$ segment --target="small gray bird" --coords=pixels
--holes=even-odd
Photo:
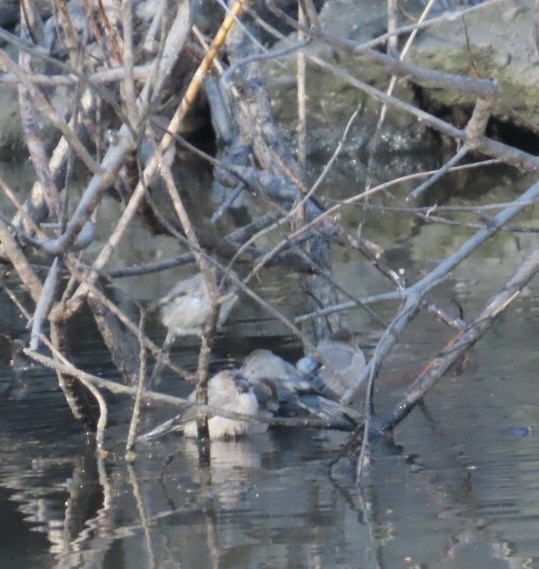
[[[366,365],[366,359],[358,345],[357,340],[349,330],[343,328],[319,343],[314,354],[310,354],[299,360],[296,368],[317,387],[323,395],[335,401],[339,400],[351,385],[353,381],[359,377]]]
[[[361,415],[352,409],[326,397],[312,382],[303,377],[293,365],[267,350],[256,350],[247,356],[241,368],[242,375],[253,384],[254,391],[260,399],[260,393],[269,394],[273,397],[272,405],[266,405],[274,414],[286,417],[311,416],[327,421],[329,426],[336,428],[348,428],[357,424],[361,419]]]
[[[152,387],[161,370],[164,358],[169,352],[175,337],[193,335],[201,337],[205,326],[211,314],[212,308],[211,301],[205,278],[200,273],[177,283],[170,292],[157,302],[153,309],[160,308],[161,322],[169,330],[161,349],[161,353],[156,362],[148,385]],[[224,324],[238,298],[237,291],[233,291],[232,280],[237,274],[230,269],[227,273],[231,278],[226,277],[221,292],[222,303],[220,304],[217,324],[218,328]]]
[[[220,371],[208,381],[208,405],[225,410],[250,415],[270,416],[265,404],[260,402],[254,391],[253,386],[237,369]],[[217,416],[213,416],[208,421],[209,435],[211,439],[232,439],[253,433],[263,432],[268,429],[268,424],[263,422],[249,422]],[[138,440],[145,442],[172,432],[177,432],[187,437],[197,437],[196,417],[196,407],[187,403],[182,413],[160,425],[151,431],[140,436]],[[193,403],[195,402],[195,391],[189,395],[188,400]]]
[[[212,304],[204,276],[200,273],[181,281],[164,297],[158,303],[163,324],[174,336],[202,335],[204,326],[211,314]],[[220,306],[217,326],[223,326],[239,296],[231,291],[231,279],[226,279],[224,289],[221,293],[224,300]],[[229,271],[230,276],[237,276],[233,271]]]

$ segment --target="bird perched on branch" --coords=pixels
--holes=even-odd
[[[155,304],[151,309],[159,308],[162,323],[167,328],[168,332],[162,347],[160,356],[157,360],[149,382],[150,387],[154,383],[161,369],[164,358],[168,354],[175,337],[193,335],[201,337],[205,326],[212,313],[212,303],[206,281],[201,272],[176,284],[173,289]],[[234,271],[228,270],[223,278],[222,285],[219,290],[220,294],[218,312],[217,327],[221,327],[225,322],[238,298],[237,291],[233,290],[232,282],[237,276]],[[213,267],[212,271],[216,277],[216,271]]]
[[[158,302],[157,306],[160,310],[161,319],[163,324],[173,336],[185,336],[192,335],[201,336],[205,325],[211,314],[212,304],[206,281],[201,272],[176,284],[171,291]],[[221,295],[217,325],[222,326],[225,322],[238,298],[237,293],[232,292],[232,280],[236,275],[231,269],[225,276],[223,286],[219,291]]]
[[[220,371],[208,381],[208,405],[228,411],[255,416],[259,415],[261,419],[259,422],[250,422],[218,416],[211,417],[208,421],[208,426],[210,439],[231,439],[252,433],[263,432],[268,429],[268,424],[262,420],[271,414],[265,403],[260,401],[256,394],[251,383],[236,369]],[[151,431],[139,437],[139,441],[148,441],[172,432],[177,432],[187,437],[197,437],[196,420],[195,391],[189,395],[185,408],[180,414],[157,427]]]
[[[308,376],[315,387],[327,398],[338,401],[363,371],[366,365],[366,359],[358,344],[357,340],[349,330],[343,328],[322,341],[317,345],[316,352],[308,355],[298,361],[297,368],[303,375]]]

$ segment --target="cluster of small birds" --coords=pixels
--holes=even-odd
[[[312,417],[338,428],[353,428],[361,419],[360,413],[338,402],[352,382],[356,380],[366,366],[365,357],[349,330],[343,329],[319,343],[315,352],[300,359],[295,366],[268,350],[256,350],[249,354],[239,368],[222,370],[208,380],[208,406],[256,417],[252,422],[215,415],[208,420],[209,435],[211,439],[230,439],[266,430],[269,424],[263,420],[272,417]],[[211,312],[211,302],[205,279],[199,274],[181,282],[159,302],[162,322],[173,336],[202,335],[203,328]],[[197,437],[197,431],[195,419],[196,407],[190,403],[195,401],[194,391],[188,398],[189,402],[180,414],[138,438],[142,441],[149,441],[175,430],[187,437]],[[222,300],[219,309],[218,325],[223,325],[238,297],[233,291],[234,273],[230,272],[221,288]]]

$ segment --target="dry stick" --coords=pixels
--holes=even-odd
[[[295,319],[295,323],[343,311],[361,305],[389,300],[402,299],[404,292],[397,292],[363,299],[356,299],[351,303],[342,303],[312,312]],[[351,204],[367,196],[391,186],[398,181],[391,181],[380,185],[340,202],[321,213],[314,219],[287,237],[287,242],[298,238],[304,233],[317,225],[325,218],[336,212],[345,205]],[[393,281],[398,287],[402,291],[403,285],[399,276],[383,266],[377,259],[373,259],[369,251],[356,240],[351,239],[346,232],[342,231],[354,248],[359,249],[382,273]],[[459,319],[454,319],[444,314],[439,308],[435,308],[436,315],[443,321],[453,327],[460,328],[464,325]],[[283,243],[276,246],[273,250],[265,254],[257,263],[257,267],[269,261]],[[302,205],[316,188],[316,183],[298,205]],[[426,301],[422,301],[422,305],[432,314],[433,310],[432,305]],[[266,230],[276,227],[284,222],[286,218],[277,221],[274,225],[270,226]],[[414,174],[400,179],[400,181],[415,177],[419,174]],[[250,244],[260,234],[256,234],[249,240]],[[287,214],[292,215],[294,210]]]
[[[163,29],[163,20],[165,12],[168,7],[164,0],[158,0],[153,18],[147,30],[144,40],[138,45],[142,45],[142,51],[148,53],[155,53],[155,44],[158,31]],[[162,40],[162,34],[160,39]]]
[[[421,300],[428,291],[446,278],[449,272],[453,269],[489,238],[496,233],[515,216],[525,208],[530,201],[539,197],[539,181],[533,185],[517,199],[513,205],[504,209],[492,219],[489,225],[479,230],[473,237],[468,240],[454,253],[442,262],[427,275],[408,288],[404,290],[405,301],[403,306],[388,328],[387,333],[380,341],[378,345],[380,356],[384,357],[394,345],[398,337],[415,313]],[[373,367],[377,370],[378,364],[371,360],[362,376],[351,386],[341,399],[341,403],[346,404],[350,402],[357,388],[364,379],[369,376]]]
[[[295,324],[315,318],[319,318],[335,312],[343,312],[357,307],[358,303],[363,306],[382,302],[399,300],[403,300],[403,292],[399,290],[398,291],[385,293],[366,297],[361,297],[356,300],[343,302],[338,304],[319,309],[319,310],[299,316],[294,319]]]
[[[86,225],[94,210],[100,202],[105,191],[113,185],[117,178],[118,173],[127,155],[133,147],[133,142],[130,136],[118,133],[101,164],[99,173],[95,174],[90,181],[73,214],[67,224],[64,233],[55,240],[44,241],[41,245],[44,251],[51,255],[58,255],[67,252],[78,237],[81,231]]]
[[[95,435],[98,452],[102,454],[107,454],[104,445],[104,437],[108,419],[108,408],[104,398],[98,389],[90,382],[85,378],[78,377],[77,379],[84,385],[97,401],[99,408],[99,418],[96,427]]]
[[[107,49],[102,40],[102,35],[100,30],[97,24],[96,18],[94,14],[93,6],[90,6],[90,0],[82,0],[82,7],[86,18],[88,23],[88,27],[96,42],[100,46],[104,56],[107,57]]]
[[[380,136],[387,112],[387,104],[383,104],[380,113],[373,135],[368,145],[368,153],[365,182],[365,188],[368,189],[372,186],[373,177],[374,159]],[[398,36],[395,32],[397,28],[398,21],[396,0],[387,0],[387,26],[389,37],[386,50],[388,55],[395,57],[398,50]],[[391,95],[393,93],[397,80],[396,76],[393,75],[386,91],[387,95]],[[404,59],[406,51],[412,40],[412,36],[410,36],[403,50],[399,56],[400,60]],[[359,224],[358,235],[361,231],[363,221]],[[422,14],[423,17],[428,8]]]
[[[221,81],[225,87],[233,87],[230,82],[231,78],[238,69],[245,65],[250,63],[266,61],[270,60],[278,66],[286,67],[286,65],[280,62],[279,58],[287,56],[308,46],[313,41],[309,38],[305,38],[300,41],[295,42],[280,49],[265,50],[264,52],[246,56],[236,61],[222,74]],[[253,11],[249,11],[251,16]]]
[[[498,315],[502,313],[528,283],[539,271],[539,250],[534,250],[520,266],[516,272],[498,293],[491,297],[477,317],[469,325],[466,330],[454,336],[425,368],[414,382],[406,391],[400,401],[381,417],[376,419],[376,429],[382,432],[390,431],[411,412],[414,407],[435,384],[440,380],[442,376],[459,357],[483,336],[485,332],[489,329]]]
[[[101,304],[108,310],[133,334],[138,337],[140,333],[137,327],[121,309],[115,304],[98,288],[91,284],[89,291],[94,299]],[[81,283],[86,282],[86,272],[79,268],[74,262],[67,265],[74,279]],[[151,352],[154,357],[158,357],[161,353],[160,348],[145,335],[143,335],[142,340],[144,347]],[[163,360],[175,373],[189,379],[191,374],[186,370],[175,365],[167,358]]]
[[[72,86],[81,82],[77,74],[74,74],[68,71],[61,75],[52,74],[48,75],[35,72],[29,76],[29,80],[32,84],[57,87],[62,86]],[[102,69],[89,73],[85,78],[88,84],[93,85],[103,83],[111,83],[124,81],[126,76],[127,71],[124,66],[111,69]],[[150,76],[152,65],[149,63],[133,66],[132,73],[134,80],[145,81]],[[20,82],[13,73],[7,72],[0,75],[0,83],[17,84]]]
[[[189,217],[174,182],[169,166],[163,160],[158,147],[155,151],[161,163],[160,171],[176,214],[184,231],[190,247],[200,271],[203,275],[210,299],[211,305],[211,314],[204,326],[197,370],[196,397],[196,402],[200,404],[208,404],[208,372],[210,360],[212,343],[220,308],[218,303],[219,297],[215,273],[211,269],[204,256],[200,253],[201,249]],[[209,438],[208,416],[202,412],[196,414],[197,433],[200,440]]]
[[[409,63],[401,62],[384,54],[370,50],[365,50],[365,44],[360,44],[326,33],[313,30],[311,34],[321,39],[336,49],[356,56],[361,60],[378,64],[387,67],[389,71],[397,75],[410,78],[421,85],[429,87],[455,89],[472,95],[487,96],[494,90],[495,84],[491,81],[482,79],[478,80],[431,70],[427,70]],[[391,105],[415,116],[429,126],[449,136],[466,142],[467,137],[465,132],[434,116],[398,99],[389,96],[385,93],[356,78],[347,72],[335,66],[316,56],[306,53],[308,60],[378,100]],[[539,158],[510,146],[482,136],[477,149],[486,154],[497,157],[503,161],[516,167],[532,171],[539,170]]]
[[[115,181],[115,176],[124,162],[125,157],[133,147],[133,140],[128,128],[125,124],[115,136],[111,145],[101,164],[104,173],[100,176],[96,176],[92,179],[68,225],[66,231],[59,242],[55,244],[56,248],[61,250],[69,246],[94,210],[100,202],[103,194]],[[189,17],[185,13],[185,7],[188,3],[181,3],[175,20],[167,37],[162,60],[156,60],[152,66],[154,79],[157,85],[161,84],[170,71],[177,55],[187,36],[189,26],[185,24]],[[88,276],[88,281],[79,287],[77,298],[71,302],[64,316],[67,317],[79,308],[84,296],[88,289],[86,284],[93,284],[98,275],[94,273]],[[113,234],[115,241],[110,238],[105,247],[110,246],[106,253],[106,259],[102,256],[100,261],[104,264],[112,252],[127,225],[120,222]],[[149,97],[150,81],[144,87],[138,99],[143,115],[146,102]],[[128,211],[126,216],[129,220],[138,206],[137,199],[132,199],[126,208]],[[140,201],[145,186],[140,185],[138,199]]]
[[[123,62],[125,70],[125,77],[122,83],[122,95],[124,99],[124,107],[131,123],[138,124],[139,118],[137,111],[135,82],[133,70],[135,57],[134,55],[133,32],[133,2],[130,0],[122,2],[121,11],[121,17],[123,33]]]
[[[371,187],[372,170],[374,163],[374,155],[379,141],[381,130],[387,114],[388,105],[384,103],[380,111],[380,115],[377,123],[373,137],[369,144],[369,154],[367,168],[367,179],[366,188]],[[395,33],[397,26],[396,7],[393,0],[388,0],[388,28],[388,33],[393,34],[389,39],[395,41],[391,44],[392,50],[388,49],[388,54],[394,57],[398,48],[397,43],[398,37]],[[418,29],[415,29],[410,35],[398,57],[400,61],[404,60],[410,48],[418,33]],[[437,0],[429,0],[417,23],[421,23],[427,18],[432,6]],[[386,92],[388,96],[392,95],[397,83],[397,76],[393,74]],[[392,19],[393,26],[391,28],[389,23]],[[391,11],[390,4],[393,4]]]
[[[109,270],[100,272],[102,276],[107,278],[114,279],[142,275],[166,270],[175,267],[194,262],[194,257],[192,253],[185,253],[174,257],[159,261],[151,262],[130,267]],[[220,242],[213,241],[204,244],[206,248],[215,249],[224,257],[235,254],[242,241],[250,237],[251,234],[273,222],[274,216],[266,214],[253,222],[221,238]],[[299,259],[287,257],[283,255],[277,261],[286,266],[291,266],[300,271],[306,271],[310,268]],[[240,257],[240,261],[249,263],[261,255],[260,249],[250,248],[246,255],[245,251]],[[225,247],[219,247],[225,243]],[[174,234],[173,229],[170,233]]]
[[[395,33],[398,28],[398,15],[397,0],[387,0],[387,27],[389,38],[387,44],[387,52],[391,55],[396,55],[398,48],[398,37],[396,33]],[[297,22],[300,24],[302,22]]]
[[[236,24],[249,38],[254,46],[263,52],[268,53],[269,51],[259,40],[256,34],[252,33],[247,26],[246,27],[238,17],[240,13],[233,15]],[[229,8],[228,3],[224,0],[216,0],[217,4],[219,4],[228,15],[232,15],[232,8]],[[250,0],[244,0],[241,12],[247,12],[248,14],[252,14],[252,9],[249,9]]]
[[[92,272],[88,277],[88,282],[95,282],[99,272],[109,260],[117,245],[122,238],[143,197],[145,190],[158,168],[159,162],[157,157],[153,156],[144,170],[143,175],[136,187],[114,230],[95,261],[93,267]],[[160,144],[160,151],[163,155],[173,142],[175,133],[179,130],[184,117],[199,89],[203,78],[234,20],[231,16],[227,15],[211,46],[210,51],[205,57],[196,72],[179,106],[169,124]],[[170,47],[176,45],[180,49],[187,36],[187,29],[182,29],[183,23],[179,17],[184,3],[180,3],[178,16],[169,34],[164,51],[165,55],[171,51]],[[70,302],[70,311],[74,312],[80,305],[87,292],[87,286],[81,285]],[[238,0],[231,9],[234,14],[239,13],[245,0]],[[170,71],[171,61],[164,57],[165,65]],[[170,59],[173,54],[169,53]]]
[[[25,141],[29,151],[35,171],[42,189],[45,200],[49,211],[57,221],[61,219],[61,207],[59,197],[59,193],[50,170],[47,152],[44,145],[39,127],[39,122],[36,111],[36,106],[29,90],[20,83],[18,88],[19,96],[19,105]],[[27,73],[31,73],[30,64],[30,56],[21,52],[19,55],[19,64],[22,70]]]
[[[197,94],[202,86],[202,82],[209,71],[212,64],[224,42],[231,28],[239,14],[243,11],[244,7],[250,0],[236,0],[227,13],[209,48],[197,70],[185,93],[180,109],[183,114],[179,120],[182,120],[186,112],[192,105]]]
[[[138,345],[136,341],[137,336],[120,324],[120,320],[108,308],[106,304],[99,301],[94,294],[90,294],[87,298],[87,304],[90,309],[98,330],[110,355],[112,361],[122,378],[124,382],[130,385],[136,385],[139,375],[139,371]]]
[[[30,295],[33,301],[37,303],[40,297],[42,288],[42,283],[35,274],[18,242],[14,237],[10,229],[4,220],[0,217],[0,240],[5,254],[16,271],[24,286]]]
[[[162,161],[162,154],[164,150],[164,141],[168,140],[168,144],[172,143],[173,139],[167,131],[156,153],[158,162],[161,162],[161,172],[176,213],[188,240],[200,270],[204,277],[212,305],[212,313],[204,327],[197,371],[196,403],[207,404],[208,392],[208,371],[211,352],[211,347],[219,312],[217,284],[214,275],[204,257],[198,253],[200,247],[188,215],[173,181],[169,168]],[[244,3],[248,0],[236,0],[223,22],[188,87],[179,107],[169,125],[168,131],[177,132],[188,110],[192,105],[202,85],[202,81],[207,74],[235,19],[242,10]],[[209,438],[208,416],[202,412],[196,415],[197,430],[199,439]]]
[[[109,40],[113,55],[109,62],[111,66],[123,64],[122,57],[122,41],[117,31],[117,27],[113,26],[110,21],[106,11],[103,5],[103,0],[98,0],[99,12],[102,24],[105,30],[105,34],[108,39]],[[124,0],[122,4],[130,6],[132,5],[132,0]],[[126,22],[122,20],[122,28]],[[115,11],[113,15],[117,15]],[[102,45],[106,45],[104,41]]]
[[[92,421],[88,409],[88,403],[86,399],[82,399],[80,392],[73,388],[71,384],[74,379],[84,386],[92,395],[98,403],[99,411],[99,417],[95,428],[97,449],[99,453],[105,454],[104,438],[108,417],[108,409],[105,400],[95,384],[87,378],[78,374],[63,370],[59,367],[47,366],[56,370],[60,386],[66,398],[66,400],[74,416],[84,422]],[[51,338],[50,342],[43,334],[39,337],[51,351],[56,359],[63,363],[67,362],[66,358],[62,355],[62,349],[60,345],[65,337],[65,323],[51,321]],[[39,353],[30,348],[23,350],[29,354],[35,354]],[[68,365],[76,370],[75,366]]]
[[[79,140],[71,128],[58,114],[43,94],[28,78],[27,74],[17,66],[5,52],[0,49],[0,62],[8,69],[15,74],[21,83],[33,97],[37,109],[43,118],[50,122],[68,141],[72,148],[91,173],[97,174],[100,170],[99,164],[93,158],[88,151]]]
[[[96,10],[93,10],[94,6],[90,6],[89,0],[82,0],[82,4],[89,27],[93,35],[103,54],[105,61],[111,66],[122,64],[121,51],[117,37],[113,27],[102,4],[102,0],[97,0]],[[96,12],[99,11],[99,20],[105,32],[105,35],[102,34],[98,23]]]
[[[20,38],[24,41],[36,45],[44,41],[44,29],[41,15],[36,8],[35,2],[31,0],[20,0],[20,16],[19,14],[20,29],[24,38]]]
[[[477,100],[471,117],[464,131],[466,138],[466,142],[471,150],[476,150],[481,148],[481,144],[491,113],[492,108],[496,95],[495,89],[481,96]]]
[[[444,217],[436,216],[429,214],[416,213],[415,215],[420,219],[426,223],[436,223],[459,227],[459,228],[477,230],[484,225],[480,223],[468,223],[452,220]],[[503,228],[499,231],[511,233],[539,233],[539,227],[521,226],[510,225]],[[490,217],[486,215],[479,215],[478,217],[486,223],[490,223]],[[503,206],[495,205],[498,209]]]
[[[79,54],[77,37],[65,0],[54,0],[54,6],[58,29],[64,33],[63,42],[67,50],[71,65],[75,68],[79,68]]]
[[[480,126],[475,133],[474,126],[480,124],[488,114],[488,109],[495,94],[493,84],[483,80],[478,82],[470,79],[427,71],[407,64],[403,66],[396,65],[394,60],[380,54],[368,54],[379,63],[381,58],[384,64],[393,66],[393,70],[402,73],[404,68],[407,72],[413,71],[416,78],[430,84],[449,85],[475,92],[484,96],[484,103],[478,103],[475,108],[476,120],[471,120],[469,126],[465,131],[461,131],[428,114],[376,90],[346,73],[316,57],[310,57],[311,61],[331,71],[340,77],[382,101],[389,102],[421,118],[442,132],[463,140],[471,147],[479,149],[483,152],[498,156],[507,162],[521,166],[526,166],[530,169],[539,169],[539,163],[537,158],[529,154],[518,151],[511,147],[490,140],[482,135],[483,130]],[[336,37],[338,46],[356,53],[351,47],[352,42],[347,42]],[[360,52],[360,45],[355,48]],[[330,40],[335,41],[333,35]],[[487,112],[483,111],[483,105]]]
[[[469,151],[468,145],[464,144],[444,165],[440,167],[438,171],[434,175],[414,189],[409,195],[409,199],[416,199],[425,193],[427,189],[431,187],[434,183],[440,179],[456,165],[465,158]]]
[[[30,346],[32,350],[37,350],[39,346],[39,338],[41,334],[42,327],[54,302],[54,296],[58,286],[59,270],[59,258],[55,257],[50,268],[47,276],[43,285],[40,297],[36,305],[32,320],[32,326],[30,338]]]
[[[194,407],[209,415],[241,420],[249,423],[258,424],[262,423],[277,426],[307,428],[349,430],[353,428],[350,424],[337,421],[333,422],[309,417],[301,418],[290,418],[268,417],[264,415],[259,416],[234,412],[229,410],[207,405],[200,405],[189,400],[158,392],[144,391],[142,396],[150,400],[182,408],[188,407]],[[48,368],[82,379],[93,386],[105,389],[115,394],[127,395],[136,398],[137,389],[84,372],[76,367],[55,350],[49,342],[48,346],[59,359],[59,361],[27,348],[23,349],[23,353],[30,358]]]
[[[48,168],[59,185],[61,178],[61,172],[71,153],[69,144],[65,137],[61,137],[60,140],[54,149],[50,158]],[[32,187],[30,197],[25,203],[31,204],[31,207],[25,206],[24,210],[29,212],[33,220],[38,224],[46,218],[48,214],[45,208],[41,207],[43,200],[43,190],[39,181],[36,181]],[[87,89],[81,98],[80,105],[83,112],[87,115],[91,110],[95,108],[95,96]],[[76,123],[77,117],[73,116],[69,123],[73,129]],[[32,234],[27,223],[23,223],[23,227],[27,233]],[[16,222],[21,215],[20,210],[15,218]],[[63,211],[65,217],[67,212]],[[79,121],[79,130],[81,130]]]
[[[98,138],[96,142],[96,149],[99,157],[101,154],[101,149],[100,144],[101,138],[99,134],[90,133],[91,128],[86,129],[89,108],[96,108],[97,104],[97,98],[94,93],[90,92],[80,81],[75,85],[70,112],[71,113],[69,124],[74,128],[76,132],[93,139]],[[70,151],[66,156],[65,175],[62,177],[58,177],[58,185],[64,188],[64,193],[61,205],[62,213],[60,220],[60,225],[59,234],[65,231],[71,210],[70,205],[71,192],[69,190],[72,184],[73,176],[75,165],[75,155]],[[81,234],[90,229],[90,233],[94,233],[94,223],[88,223],[81,229]],[[52,169],[53,159],[48,163],[52,175]],[[73,242],[73,247],[80,239],[81,235]],[[90,244],[91,240],[82,247],[85,248]],[[91,238],[93,242],[95,235],[92,235]],[[82,53],[80,57],[84,57]],[[93,222],[94,218],[90,220]]]
[[[407,40],[399,56],[399,60],[403,61],[408,53],[414,40],[416,38],[419,31],[418,29],[414,29]],[[429,0],[418,21],[418,25],[425,21],[432,7],[436,0]],[[390,84],[386,92],[388,95],[392,95],[397,82],[397,78],[394,74],[391,79]],[[381,127],[387,112],[387,106],[384,105],[380,114],[380,120],[377,126],[377,130]],[[396,54],[397,49],[395,49],[392,55]],[[396,30],[388,30],[389,33]],[[397,35],[394,35],[395,39],[397,39]],[[395,48],[397,48],[397,44],[395,44]]]
[[[140,349],[139,358],[139,378],[137,386],[137,390],[133,407],[133,411],[130,423],[125,453],[127,457],[132,453],[137,435],[138,426],[140,417],[140,409],[143,398],[142,394],[143,392],[146,374],[146,351],[143,340],[144,336],[145,317],[145,313],[141,312],[139,323],[139,334],[138,336]]]
[[[357,204],[357,206],[384,212],[408,213],[418,213],[424,215],[427,219],[432,213],[439,212],[460,213],[464,212],[469,213],[476,213],[479,217],[485,212],[495,210],[499,211],[502,208],[514,205],[515,201],[504,201],[486,204],[474,205],[439,205],[437,204],[430,206],[411,207],[387,206],[371,204]],[[535,205],[537,201],[531,201],[526,205]],[[460,167],[452,169],[455,171],[464,169]],[[486,161],[493,162],[499,164],[499,161]]]
[[[111,107],[119,118],[125,118],[115,96],[99,83],[108,81],[104,77],[112,76],[116,78],[124,75],[124,70],[110,71],[102,71],[96,72],[96,76],[102,78],[96,83],[91,83],[90,78],[68,64],[53,57],[46,55],[42,48],[31,47],[17,38],[17,37],[0,27],[0,38],[20,51],[25,52],[65,72],[66,76],[64,79],[57,79],[62,83],[69,81],[73,82],[77,79],[97,92]],[[152,68],[155,66],[155,62],[149,66]],[[179,7],[186,6],[182,2]],[[32,83],[32,77],[27,78]],[[45,84],[51,83],[46,81]],[[9,81],[13,82],[13,78]],[[146,72],[145,76],[149,75]]]
[[[402,301],[405,295],[404,289],[403,290],[365,297],[361,297],[356,300],[344,302],[321,309],[313,313],[306,314],[295,318],[293,322],[298,323],[312,318],[321,317],[334,312],[343,312],[355,308],[359,305],[364,306],[391,301]],[[451,317],[430,301],[422,300],[421,305],[426,311],[451,327],[459,330],[463,329],[467,326],[466,322],[459,318],[453,318]]]
[[[22,225],[27,233],[30,232],[35,235],[38,235],[42,237],[45,235],[39,228],[31,217],[27,208],[23,207],[12,189],[1,176],[0,179],[0,187],[9,201],[13,204],[17,212],[16,217],[18,216],[22,223],[16,223],[16,219],[12,223],[10,220],[9,225],[13,231],[17,231],[17,227]],[[20,234],[19,237],[23,237]]]
[[[82,384],[75,376],[57,369],[56,372],[58,378],[58,382],[74,418],[80,422],[91,432],[95,432],[97,425],[95,414]],[[62,354],[67,353],[66,340],[66,325],[64,321],[54,320],[50,320],[50,341],[44,336],[39,337],[51,351],[56,359],[62,360],[63,356]]]
[[[380,115],[372,136],[369,142],[366,173],[365,180],[365,189],[369,189],[372,186],[373,178],[374,158],[387,112],[387,105],[383,104],[380,110]],[[397,26],[397,6],[395,0],[387,0],[387,30],[390,35],[387,45],[387,54],[395,58],[398,48],[398,37],[395,33]],[[397,79],[394,74],[389,82],[389,86],[386,91],[387,95],[391,95],[393,92],[397,83]],[[406,45],[398,58],[402,60],[404,57]],[[427,6],[421,17],[423,17],[428,9]],[[407,46],[411,41],[411,35],[408,39]],[[358,227],[362,228],[363,220]],[[362,229],[358,229],[359,234]]]
[[[301,198],[301,169],[291,154],[281,134],[275,126],[271,111],[271,106],[265,89],[261,89],[262,74],[258,66],[252,63],[239,74],[238,80],[242,81],[241,98],[232,92],[237,109],[237,120],[242,137],[251,146],[263,172],[259,173],[259,181],[268,176],[273,176],[286,196],[295,201]],[[335,302],[335,292],[326,281],[313,275],[307,284],[313,297],[330,297]],[[238,33],[229,44],[231,63],[241,59],[248,51],[246,36]],[[327,257],[327,242],[318,241],[317,262],[323,264],[329,272]],[[317,321],[313,327],[313,336],[319,339],[327,334],[328,328],[325,321]],[[242,173],[249,173],[245,167],[235,168],[243,180]],[[307,201],[308,215],[312,214],[315,206]],[[299,209],[298,219],[302,220],[301,209]],[[280,197],[275,196],[275,201],[279,201]]]
[[[440,16],[423,21],[419,21],[416,23],[402,26],[396,29],[392,32],[388,32],[377,37],[362,44],[363,49],[373,48],[387,42],[392,36],[396,36],[411,32],[417,32],[442,23],[452,22],[465,15],[478,10],[483,10],[488,7],[504,2],[506,0],[486,0],[479,5],[471,6],[454,11],[446,11]]]
[[[37,131],[38,120],[36,116],[34,104],[30,93],[21,83],[19,89],[19,103],[26,142],[39,180],[48,209],[59,222],[62,215],[59,193],[50,170],[46,151],[41,137]],[[34,315],[32,320],[31,341],[31,348],[37,349],[39,342],[39,336],[41,328],[53,303],[53,298],[58,280],[58,258],[55,258],[36,304]],[[27,73],[31,72],[30,62],[31,58],[27,53],[19,52],[19,64],[22,70]],[[29,39],[30,32],[27,27],[26,18],[21,18],[21,34],[25,39]]]
[[[395,272],[386,267],[375,257],[370,252],[369,247],[367,247],[362,239],[351,239],[346,232],[341,227],[341,232],[345,235],[351,245],[358,250],[379,270],[387,277],[395,283],[401,290],[403,286],[402,279]],[[306,230],[314,224],[341,206],[336,206],[324,213],[318,218],[309,223],[303,230]],[[368,193],[363,193],[341,203],[343,204],[352,203],[369,195]],[[329,65],[318,58],[309,56],[309,59],[315,63]],[[282,38],[282,34],[272,29],[267,29],[276,36]],[[454,320],[446,316],[443,320],[449,323]],[[310,316],[318,315],[318,311],[313,311]],[[484,86],[480,84],[481,92],[485,91]],[[387,186],[385,185],[378,186],[377,190]],[[332,310],[326,313],[331,314]],[[334,71],[337,75],[339,71]],[[441,312],[438,308],[437,312]],[[314,192],[314,185],[312,189]]]
[[[303,51],[298,51],[297,56],[297,102],[298,108],[297,139],[297,159],[301,168],[305,171],[306,167],[307,153],[307,104],[306,81],[306,59]],[[306,15],[300,3],[298,3],[298,21],[302,24],[306,24]],[[304,33],[298,32],[298,40],[301,41],[304,39]]]

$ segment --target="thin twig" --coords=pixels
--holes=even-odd
[[[143,343],[145,322],[145,315],[144,311],[141,311],[139,323],[139,345],[140,349],[139,356],[139,378],[137,388],[129,430],[126,445],[126,456],[129,456],[133,451],[137,434],[140,417],[140,410],[143,399],[142,393],[143,394],[146,375],[146,349]]]

